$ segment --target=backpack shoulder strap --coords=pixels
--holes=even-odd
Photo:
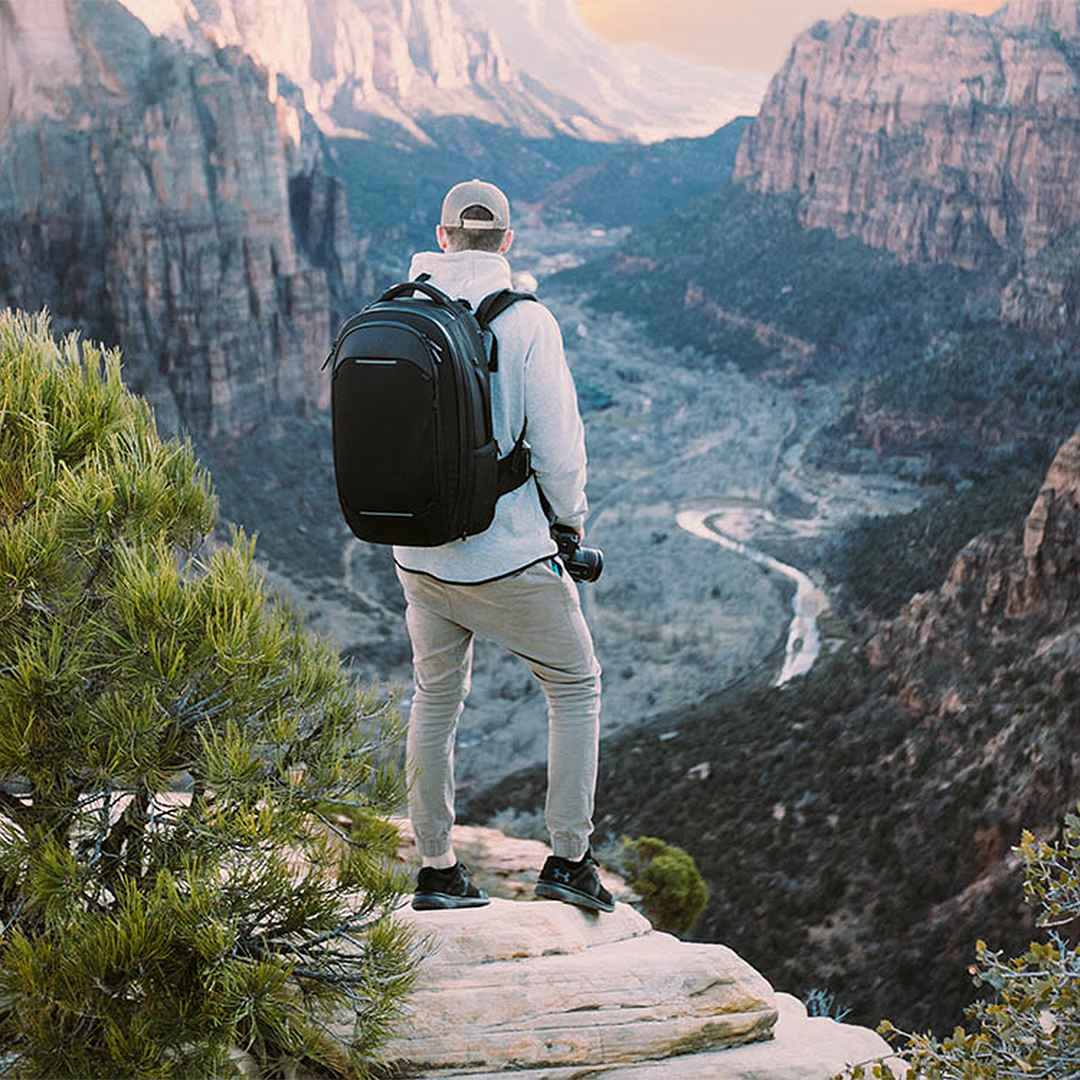
[[[497,489],[500,496],[516,489],[526,482],[533,474],[531,462],[531,450],[526,440],[527,418],[519,436],[509,454],[497,460]]]
[[[490,372],[498,371],[498,339],[490,325],[499,315],[516,302],[523,300],[537,301],[534,294],[504,289],[489,294],[482,299],[475,312],[476,319],[485,336],[490,335],[490,343],[488,361],[488,368]]]
[[[482,328],[486,329],[490,323],[511,305],[521,300],[537,301],[536,295],[525,292],[519,292],[508,289],[503,289],[489,294],[482,299],[476,310],[476,317]]]
[[[475,314],[482,331],[491,338],[488,369],[496,372],[498,365],[498,340],[490,324],[504,311],[518,301],[525,300],[538,301],[534,294],[504,289],[490,294],[483,299],[478,306]],[[520,434],[511,451],[497,462],[498,476],[498,489],[500,495],[516,489],[526,482],[533,474],[530,449],[526,439],[527,417]]]

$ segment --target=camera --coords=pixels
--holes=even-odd
[[[558,554],[570,577],[576,581],[593,582],[599,578],[603,567],[603,556],[600,549],[581,546],[576,531],[566,526],[554,525],[550,529],[552,538],[558,546]]]

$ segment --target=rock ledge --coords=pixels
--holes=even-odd
[[[652,930],[642,915],[621,903],[613,914],[599,916],[554,901],[523,903],[494,898],[489,907],[454,911],[409,912],[402,917],[433,942],[437,952],[425,963],[402,1034],[386,1049],[387,1057],[416,1069],[477,1068],[502,1070],[543,1065],[596,1065],[642,1061],[769,1038],[777,1018],[775,996],[768,982],[726,946],[685,942]]]

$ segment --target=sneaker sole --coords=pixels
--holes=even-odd
[[[434,910],[478,907],[488,905],[491,900],[487,897],[464,897],[447,894],[416,894],[413,899],[411,905],[414,910]]]
[[[592,910],[607,912],[613,912],[615,908],[614,903],[606,903],[594,896],[565,886],[561,886],[541,881],[535,887],[535,895],[547,899],[557,900]]]

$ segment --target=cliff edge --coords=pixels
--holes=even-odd
[[[585,1075],[631,1080],[822,1080],[851,1063],[889,1054],[887,1044],[870,1030],[808,1016],[796,999],[775,994],[765,979],[724,945],[685,942],[651,929],[646,919],[625,903],[603,917],[553,901],[522,902],[495,898],[487,908],[434,912],[408,912],[403,918],[430,941],[434,952],[425,962],[401,1031],[387,1049],[387,1056],[414,1077],[486,1080],[509,1076],[562,1080]]]

